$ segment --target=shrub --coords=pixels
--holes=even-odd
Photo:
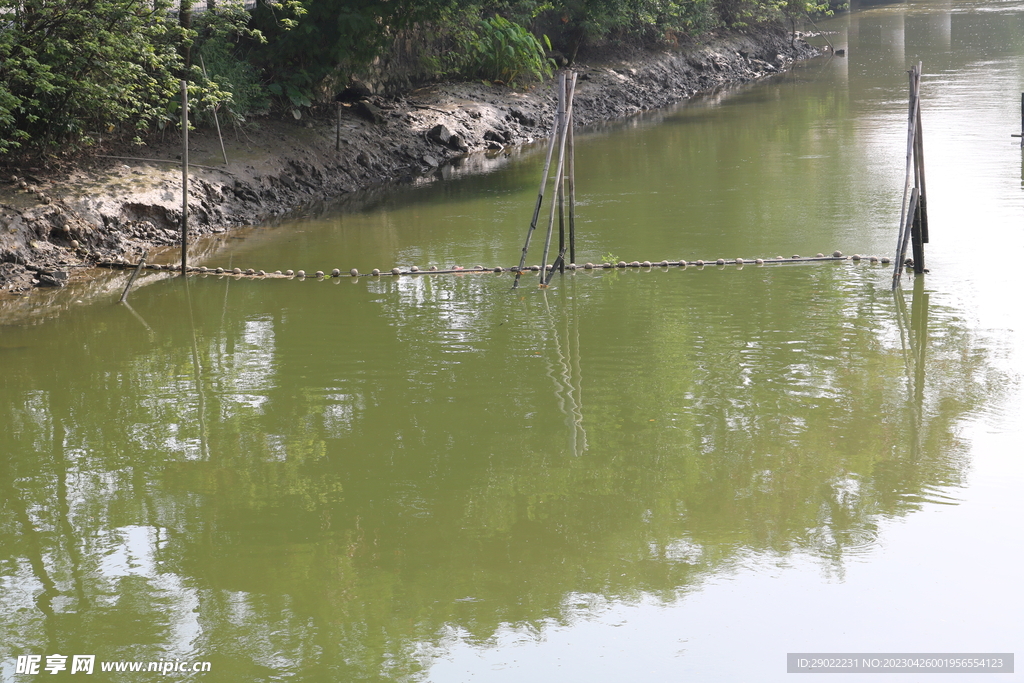
[[[495,16],[481,21],[473,37],[469,41],[467,55],[463,69],[464,75],[509,84],[524,83],[530,80],[541,80],[552,75],[553,63],[545,55],[544,47],[536,37],[526,29],[500,16]]]

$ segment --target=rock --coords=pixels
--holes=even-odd
[[[51,271],[49,272],[38,272],[37,275],[40,286],[59,287],[65,286],[68,280],[68,273],[64,271]]]
[[[364,167],[368,167],[372,164],[369,156],[366,152],[361,152],[356,156],[356,161]]]
[[[373,94],[369,87],[363,82],[353,79],[348,86],[335,96],[335,101],[340,102],[347,102],[352,103],[369,97]]]
[[[448,146],[451,139],[454,134],[448,127],[442,124],[436,124],[427,134],[428,139],[443,145]]]
[[[381,124],[385,123],[387,119],[381,109],[366,100],[361,100],[353,105],[353,112],[365,120],[375,124]]]
[[[432,167],[436,167],[440,164],[437,159],[431,155],[424,155],[421,160],[428,166]]]
[[[491,129],[484,133],[483,140],[493,141],[502,144],[502,145],[507,144],[508,140],[507,135],[503,132]]]
[[[448,146],[452,149],[464,153],[468,153],[469,149],[468,145],[459,134],[453,134],[449,140]]]
[[[523,126],[532,127],[536,125],[536,119],[518,108],[511,108],[509,111],[509,115]]]

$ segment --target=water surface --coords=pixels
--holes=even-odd
[[[893,255],[904,171],[907,67],[921,59],[931,224],[930,273],[890,292],[890,269],[865,263],[577,272],[540,291],[532,278],[512,293],[510,275],[251,281],[212,277],[153,281],[132,293],[131,309],[105,301],[71,308],[52,320],[0,329],[0,681],[13,681],[17,655],[95,654],[98,661],[210,661],[210,672],[175,676],[202,681],[783,681],[787,652],[1012,652],[1024,634],[1020,623],[1021,353],[1024,349],[1015,267],[1022,255],[1022,156],[1014,141],[1024,80],[1024,6],[996,2],[928,2],[871,8],[822,24],[847,57],[813,60],[784,75],[578,135],[579,261],[742,258],[827,252]],[[543,150],[534,150],[477,174],[362,199],[257,232],[206,264],[296,270],[516,264],[536,191]],[[107,672],[105,680],[157,680],[157,674]]]

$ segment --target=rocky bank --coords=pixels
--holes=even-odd
[[[255,131],[224,131],[228,162],[225,166],[215,131],[206,130],[190,135],[189,224],[192,235],[222,232],[231,227],[258,223],[319,199],[336,197],[375,185],[438,173],[447,165],[548,136],[555,103],[551,85],[543,83],[523,91],[477,83],[447,83],[424,87],[389,100],[371,94],[340,104],[338,122],[332,113],[319,120],[260,121]],[[90,269],[101,261],[137,260],[145,249],[172,245],[179,239],[182,199],[179,139],[167,140],[138,149],[131,154],[160,162],[94,157],[72,171],[56,174],[34,169],[3,168],[0,178],[0,292],[13,297],[37,287],[61,287],[70,280],[89,277]],[[815,55],[817,51],[780,28],[763,28],[756,31],[719,33],[679,48],[573,65],[579,75],[574,106],[577,126],[606,121],[665,106],[723,84],[747,82],[784,71],[793,61]]]

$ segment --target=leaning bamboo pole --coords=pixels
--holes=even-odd
[[[513,283],[512,290],[518,287],[521,274],[525,266],[527,254],[532,235],[536,228],[548,179],[549,170],[555,144],[559,121],[557,114],[552,127],[538,194],[531,222],[522,251],[521,260]],[[564,73],[559,73],[559,87],[564,88]]]
[[[557,142],[559,149],[559,153],[554,182],[555,186],[555,196],[550,205],[548,227],[541,261],[540,284],[545,285],[547,258],[549,253],[553,230],[555,212],[562,195],[562,178],[564,159],[566,110],[568,105],[565,91],[566,75],[563,71],[559,77],[557,117],[558,126],[557,131]]]
[[[921,63],[909,70],[909,88],[910,96],[909,101],[905,183],[902,202],[898,237],[896,248],[896,259],[892,281],[892,289],[896,289],[899,285],[905,258],[906,244],[909,237],[908,203],[911,198],[911,188],[914,175],[914,152],[917,124],[919,117],[919,78]]]
[[[556,182],[561,191],[564,176],[568,121],[572,116],[574,89],[576,81],[576,74],[572,73],[563,95],[565,99],[559,136],[559,157],[555,173]],[[549,218],[548,231],[543,255],[540,282],[541,286],[546,286],[553,275],[555,268],[553,263],[550,274],[547,270],[547,258],[553,231],[555,209],[556,202],[552,202]],[[564,263],[564,239],[556,264]],[[559,191],[559,199],[561,200],[563,192]],[[559,207],[561,209],[560,200]]]

